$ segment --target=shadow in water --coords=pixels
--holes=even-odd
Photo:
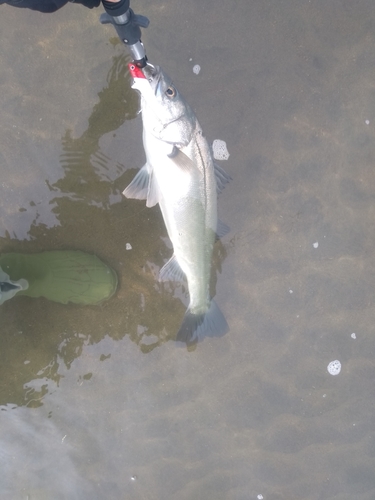
[[[146,208],[143,202],[126,199],[120,194],[137,172],[115,162],[101,152],[99,142],[104,135],[119,128],[124,122],[136,118],[138,109],[138,96],[130,86],[126,56],[114,57],[114,63],[108,77],[108,84],[99,94],[99,101],[93,109],[86,131],[79,138],[73,138],[70,131],[66,131],[62,141],[61,163],[66,175],[49,187],[57,194],[51,206],[61,225],[50,229],[36,224],[30,230],[31,239],[27,241],[0,239],[0,253],[18,252],[29,253],[51,250],[80,250],[94,254],[116,271],[119,279],[119,287],[114,297],[98,306],[65,305],[49,301],[43,298],[15,297],[1,305],[2,325],[0,359],[0,405],[11,404],[35,407],[42,405],[43,397],[60,383],[63,368],[69,368],[74,360],[80,356],[85,345],[99,343],[105,336],[120,339],[127,335],[146,354],[167,341],[175,338],[185,311],[187,300],[187,291],[184,284],[157,282],[158,270],[171,255],[164,223],[158,207]],[[225,256],[224,248],[219,241],[215,247],[213,289],[216,283],[216,275]]]

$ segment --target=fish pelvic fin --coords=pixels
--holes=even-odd
[[[187,346],[191,346],[201,341],[206,337],[220,337],[229,331],[229,327],[225,318],[220,309],[214,300],[212,300],[209,308],[205,313],[199,314],[193,314],[189,308],[186,312],[183,321],[176,337],[176,341],[185,343]]]
[[[155,181],[153,181],[152,170],[147,163],[139,170],[139,171],[136,175],[132,181],[123,192],[123,195],[128,198],[142,200],[147,200],[146,205],[148,207],[152,207],[158,203],[158,190]]]

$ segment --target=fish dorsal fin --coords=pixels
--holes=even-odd
[[[185,172],[190,172],[195,169],[197,168],[193,161],[184,153],[179,149],[175,146],[172,151],[168,156],[175,165]]]
[[[159,281],[181,281],[186,277],[180,266],[174,254],[168,261],[161,269],[159,273]]]
[[[223,168],[218,165],[218,164],[214,163],[214,171],[216,182],[217,187],[217,191],[218,195],[224,188],[226,184],[232,180],[232,178],[225,172]]]
[[[152,171],[147,162],[140,170],[136,175],[131,183],[127,187],[123,192],[124,196],[128,198],[142,200],[147,200],[146,205],[147,207],[151,207],[157,204],[159,200],[158,191],[157,185],[153,178]]]
[[[230,230],[229,226],[224,223],[220,220],[218,220],[217,223],[216,238],[219,239],[226,235],[226,234],[230,232]]]

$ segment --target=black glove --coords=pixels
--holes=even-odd
[[[100,0],[69,0],[70,2],[83,5],[84,6],[90,8],[98,7],[100,4]]]
[[[6,3],[11,6],[22,8],[27,8],[41,12],[46,13],[51,13],[56,11],[65,5],[70,0],[6,0],[5,2],[0,0],[0,4]]]

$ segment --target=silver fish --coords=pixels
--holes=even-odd
[[[127,198],[146,199],[146,206],[151,207],[159,203],[168,233],[175,253],[160,271],[160,280],[181,280],[185,277],[188,283],[190,302],[176,339],[191,345],[206,336],[220,336],[227,332],[228,325],[217,304],[211,299],[209,291],[212,255],[215,238],[227,233],[228,228],[217,220],[217,192],[221,191],[230,178],[221,168],[214,163],[211,150],[203,135],[201,127],[193,111],[161,68],[149,65],[142,71],[133,64],[129,64],[129,70],[134,79],[133,87],[141,92],[141,106],[143,125],[143,140],[147,161],[123,193]]]

